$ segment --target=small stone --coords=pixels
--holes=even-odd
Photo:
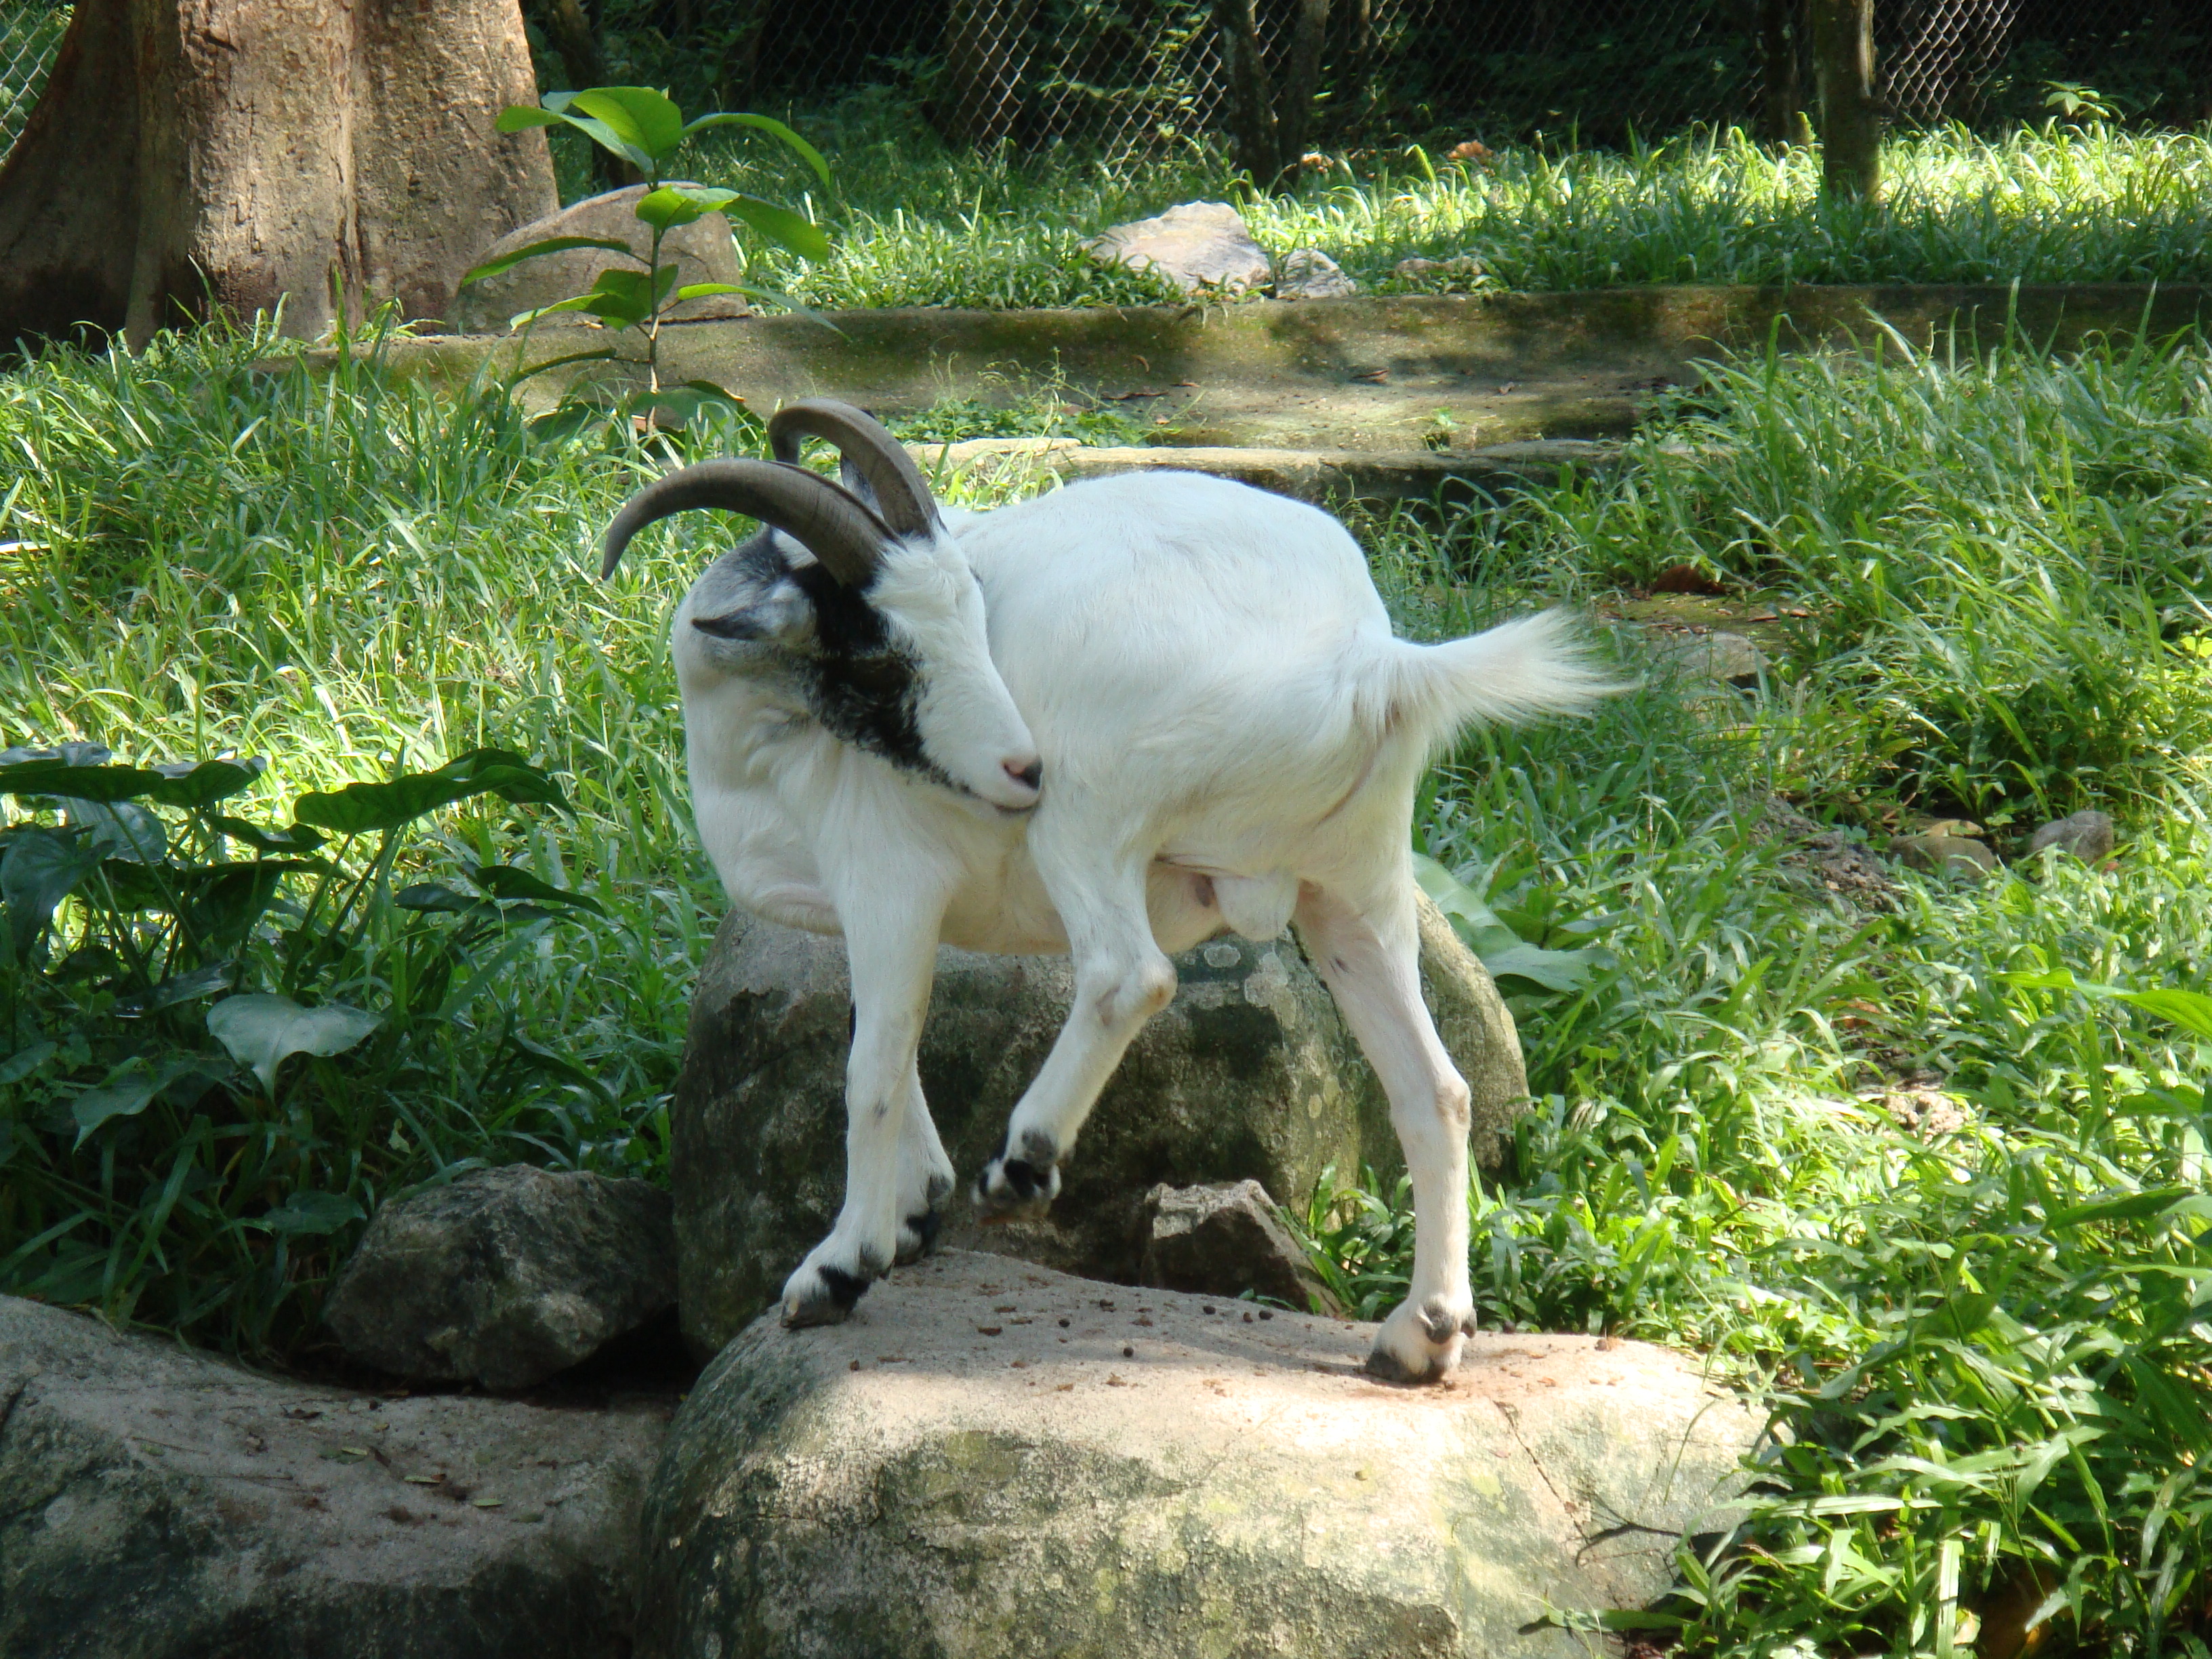
[[[1896,836],[1888,843],[1891,854],[1910,867],[1932,873],[1980,878],[1998,868],[1996,855],[1983,842],[1962,836],[1931,833]]]
[[[1886,1091],[1880,1098],[1883,1109],[1899,1128],[1929,1141],[1956,1132],[1965,1126],[1966,1115],[1956,1099],[1934,1088],[1906,1087]]]
[[[1274,295],[1279,300],[1294,301],[1340,298],[1357,294],[1357,285],[1331,258],[1316,248],[1302,248],[1285,255],[1276,270]]]
[[[1316,1304],[1332,1314],[1340,1312],[1308,1264],[1304,1251],[1278,1217],[1266,1189],[1255,1180],[1180,1188],[1161,1184],[1152,1188],[1146,1200],[1147,1237],[1143,1271],[1146,1284],[1181,1291],[1234,1297],[1249,1291],[1301,1308]]]
[[[467,1173],[449,1185],[418,1193],[380,1209],[325,1304],[325,1318],[350,1358],[398,1376],[422,1381],[472,1380],[491,1388],[526,1388],[572,1365],[674,1304],[676,1250],[668,1194],[642,1181],[516,1166]]]
[[[2029,852],[2033,856],[2053,847],[2087,863],[2094,864],[2111,856],[2117,841],[2114,822],[2106,813],[2094,810],[2085,810],[2041,826],[2030,841]]]
[[[642,270],[642,264],[608,250],[580,247],[525,260],[502,273],[461,289],[454,306],[453,325],[460,333],[507,333],[513,316],[586,292],[604,269]],[[592,197],[501,237],[477,257],[478,265],[526,244],[558,237],[590,237],[624,240],[642,258],[650,247],[650,229],[635,216],[635,206],[648,188],[640,184]],[[678,286],[703,283],[738,284],[744,280],[726,216],[714,211],[666,234],[660,245],[660,260],[677,264]],[[741,295],[701,297],[676,304],[666,315],[679,320],[726,319],[750,315]],[[583,313],[555,313],[536,326],[571,326],[590,320]]]
[[[1273,276],[1272,264],[1234,208],[1220,202],[1181,204],[1154,217],[1113,226],[1085,244],[1086,252],[1099,263],[1157,270],[1188,295],[1206,289],[1235,295],[1266,286]]]

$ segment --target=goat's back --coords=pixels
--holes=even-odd
[[[1389,619],[1357,544],[1336,520],[1310,506],[1196,473],[1145,473],[1085,482],[973,520],[959,539],[984,591],[993,656],[1055,775],[1102,775],[1140,766],[1154,788],[1235,789],[1237,775],[1251,769],[1269,790],[1305,784],[1282,775],[1286,756],[1304,756],[1326,781],[1348,748],[1365,750],[1358,698],[1393,647]]]

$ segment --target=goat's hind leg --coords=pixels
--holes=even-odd
[[[844,1202],[831,1233],[808,1255],[784,1286],[781,1312],[787,1326],[839,1322],[850,1312],[870,1282],[884,1273],[908,1244],[908,1219],[932,1212],[931,1177],[939,1172],[927,1155],[933,1146],[949,1188],[950,1171],[922,1099],[915,1057],[933,980],[939,912],[924,905],[890,916],[853,915],[845,927],[854,999],[853,1036],[847,1069],[847,1159]],[[924,1247],[921,1219],[911,1227],[915,1255]]]
[[[1408,876],[1401,890],[1365,907],[1310,884],[1302,886],[1296,921],[1306,949],[1385,1089],[1411,1177],[1416,1214],[1415,1258],[1408,1297],[1384,1322],[1369,1360],[1370,1372],[1393,1381],[1438,1381],[1454,1369],[1474,1320],[1468,1261],[1469,1091],[1442,1045],[1421,994],[1414,892]]]

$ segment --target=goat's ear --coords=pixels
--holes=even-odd
[[[839,461],[839,478],[842,485],[880,514],[881,503],[867,478],[850,458],[841,454]]]
[[[696,631],[716,639],[740,642],[767,642],[794,647],[811,640],[817,629],[814,605],[799,584],[787,577],[765,588],[744,594],[741,602],[710,615],[691,617],[690,624]]]

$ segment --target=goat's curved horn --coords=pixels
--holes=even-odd
[[[883,517],[894,533],[902,537],[931,532],[938,520],[937,507],[923,474],[897,440],[878,422],[861,410],[834,399],[805,399],[786,405],[772,416],[767,427],[775,459],[795,464],[805,435],[830,441],[860,471],[875,495]]]
[[[603,538],[602,580],[611,576],[626,546],[638,531],[660,518],[690,509],[715,508],[744,514],[784,531],[802,543],[837,581],[852,587],[865,587],[872,578],[891,532],[872,509],[836,482],[795,466],[755,459],[725,459],[698,463],[663,477],[641,489],[619,513]]]

